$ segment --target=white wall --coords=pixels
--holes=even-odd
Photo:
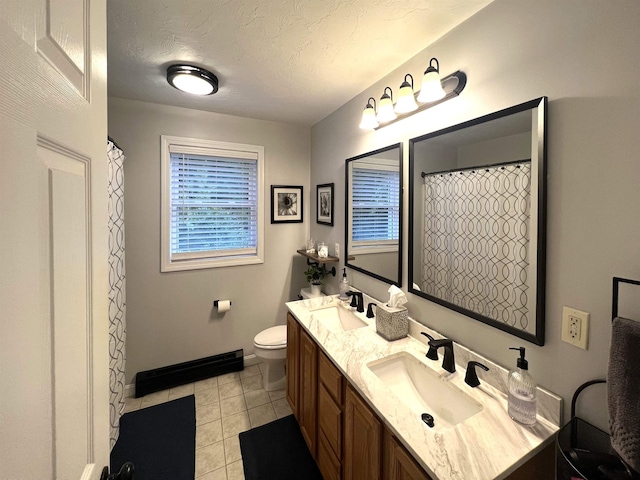
[[[608,361],[611,323],[611,283],[614,275],[640,279],[640,134],[640,92],[638,88],[640,39],[640,2],[633,0],[602,1],[598,0],[497,0],[313,127],[311,135],[311,185],[335,181],[337,193],[335,227],[331,230],[311,223],[311,235],[324,241],[344,241],[344,227],[344,159],[483,115],[541,96],[549,96],[548,141],[548,180],[546,345],[538,347],[421,298],[409,294],[409,311],[414,318],[506,367],[515,365],[516,356],[507,347],[525,345],[531,372],[541,385],[565,398],[565,420],[574,390],[587,380],[605,376]],[[411,73],[418,79],[433,55],[439,59],[444,76],[459,69],[469,76],[466,88],[459,97],[374,132],[362,132],[358,127],[360,116],[369,95],[378,98],[386,85],[398,89],[405,73]],[[560,341],[562,305],[591,312],[590,342],[587,352]],[[577,413],[602,427],[606,425],[605,387],[593,387],[582,394]],[[355,272],[349,272],[354,285],[379,298],[386,298],[387,285]],[[405,253],[403,289],[407,289],[407,257]],[[405,221],[408,216],[408,189],[405,181]],[[405,148],[405,180],[408,176],[408,148]],[[337,278],[326,286],[337,293]],[[405,222],[404,252],[408,247]]]
[[[253,354],[253,336],[264,328],[285,323],[286,313],[285,302],[295,298],[305,283],[303,272],[306,268],[304,258],[294,252],[304,246],[310,220],[309,199],[309,128],[114,98],[109,98],[109,133],[125,152],[125,216],[127,295],[127,352],[126,377],[129,384],[137,372],[244,348],[244,355]],[[265,146],[265,264],[220,268],[184,272],[160,273],[160,138],[163,134]],[[304,223],[270,225],[270,188],[271,184],[302,185],[304,189]],[[211,305],[214,299],[230,299],[233,304],[231,310],[221,317]]]

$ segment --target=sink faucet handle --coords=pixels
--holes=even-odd
[[[435,341],[434,337],[433,337],[425,332],[420,332],[420,333],[428,338],[429,342],[429,349],[426,355],[426,357],[432,360],[438,360],[438,356],[437,349],[435,348],[431,345],[431,341]]]
[[[374,317],[373,308],[375,305],[377,308],[377,304],[374,302],[369,302],[368,305],[366,316],[368,318],[372,318]]]
[[[470,386],[474,388],[480,385],[480,381],[479,381],[475,367],[479,367],[486,371],[489,371],[489,368],[483,364],[479,362],[473,361],[469,361],[467,367],[465,378],[465,382]]]

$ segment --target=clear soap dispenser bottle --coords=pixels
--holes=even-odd
[[[509,373],[508,380],[508,412],[510,417],[515,421],[526,426],[532,426],[536,423],[537,405],[537,386],[535,381],[528,372],[528,363],[525,357],[525,347],[520,347],[516,348],[512,346],[511,350],[520,350],[520,357],[517,361],[517,368]]]
[[[342,300],[346,300],[349,298],[347,294],[349,290],[349,283],[347,277],[346,271],[346,267],[344,268],[343,269],[343,274],[342,279],[340,283],[340,288],[339,299]]]

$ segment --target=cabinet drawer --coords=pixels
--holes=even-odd
[[[330,446],[337,458],[341,458],[342,454],[342,423],[343,421],[342,410],[333,400],[323,384],[320,384],[318,391],[318,414],[319,430],[323,432]]]
[[[321,430],[318,436],[318,444],[317,463],[324,480],[341,480],[341,464],[328,444],[328,441]]]
[[[343,404],[343,377],[341,373],[319,348],[319,378],[321,383],[325,385],[327,391],[331,396],[337,405],[341,407]]]

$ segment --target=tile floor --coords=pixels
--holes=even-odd
[[[262,387],[262,364],[247,367],[242,371],[223,375],[194,383],[150,394],[140,398],[127,398],[125,413],[193,394],[196,402],[196,457],[195,474],[196,480],[244,480],[244,475],[239,444],[239,433],[283,417],[292,413],[285,397],[285,390],[266,392]]]

